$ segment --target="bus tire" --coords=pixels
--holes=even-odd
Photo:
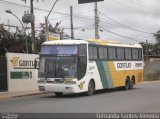
[[[61,92],[55,92],[55,95],[58,97],[60,97],[64,94]]]
[[[88,91],[85,93],[89,96],[93,95],[93,94],[95,90],[95,84],[93,80],[90,80],[89,84],[88,85]]]
[[[135,82],[135,78],[133,76],[132,79],[130,81],[130,85],[129,89],[133,89]]]
[[[128,77],[126,80],[126,81],[124,89],[127,90],[129,90],[130,86],[130,81]]]

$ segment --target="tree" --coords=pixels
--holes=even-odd
[[[45,43],[45,30],[43,30],[45,29],[41,30],[36,38],[36,51],[39,52],[40,52],[41,45],[44,41]]]
[[[4,56],[6,52],[22,53],[26,52],[26,39],[27,39],[29,43],[27,44],[30,46],[31,46],[30,44],[31,38],[30,36],[25,34],[20,31],[18,31],[14,33],[9,32],[5,29],[3,25],[1,25],[0,28],[0,56]],[[28,51],[31,52],[31,50]]]
[[[156,34],[154,34],[154,36],[156,40],[157,44],[160,44],[160,29],[159,32],[158,30]]]
[[[155,40],[156,38],[156,43],[154,48],[157,55],[160,55],[160,29],[159,32],[158,30],[156,34],[154,34]]]
[[[160,49],[159,45],[155,43],[156,44],[152,43],[140,42],[141,46],[142,44],[143,50],[143,54],[146,55],[160,55]]]

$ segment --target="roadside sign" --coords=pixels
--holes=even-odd
[[[55,40],[60,40],[60,35],[55,33],[50,32],[49,31],[48,36],[49,34],[48,41]]]

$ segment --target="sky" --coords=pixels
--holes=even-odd
[[[98,2],[99,25],[99,29],[100,39],[107,40],[111,40],[129,44],[134,43],[144,42],[148,41],[150,43],[154,43],[155,41],[153,34],[160,30],[160,0],[105,0],[102,2]],[[73,8],[73,17],[74,33],[75,39],[89,39],[95,37],[94,32],[94,3],[78,4],[78,0],[59,0],[53,9],[53,10],[48,19],[50,23],[54,26],[58,22],[62,21],[59,27],[64,28],[64,32],[70,35],[70,6],[74,7]],[[10,10],[17,16],[21,19],[24,14],[24,11],[28,11],[30,10],[29,6],[30,0],[25,3],[23,0],[0,0],[0,24],[8,24],[16,26],[21,26],[20,22],[12,15],[5,12],[5,10]],[[44,23],[45,19],[44,19],[47,15],[56,0],[34,0],[34,10],[36,30],[39,31],[40,23]],[[10,29],[10,31],[14,32],[15,28]],[[8,27],[5,28],[8,29]]]

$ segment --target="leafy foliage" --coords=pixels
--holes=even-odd
[[[159,32],[158,30],[156,34],[154,34],[155,40],[156,38],[157,44],[159,44],[160,46],[160,29]]]
[[[156,31],[158,32],[154,34],[154,35],[156,42],[157,43],[149,43],[141,42],[140,44],[142,45],[143,49],[144,56],[145,55],[160,55],[160,30],[158,31]]]
[[[4,56],[6,52],[21,53],[27,53],[26,43],[28,47],[28,53],[32,53],[32,49],[31,45],[32,46],[31,36],[32,35],[23,33],[20,31],[18,31],[14,33],[12,33],[6,30],[2,24],[0,27],[0,56]],[[35,43],[37,54],[40,50],[41,43],[45,41],[45,37],[43,29],[41,32],[40,30],[40,32],[36,38]]]
[[[143,54],[146,55],[160,55],[160,49],[159,45],[155,43],[156,44],[150,43],[141,42],[140,44],[142,45],[143,49]]]

